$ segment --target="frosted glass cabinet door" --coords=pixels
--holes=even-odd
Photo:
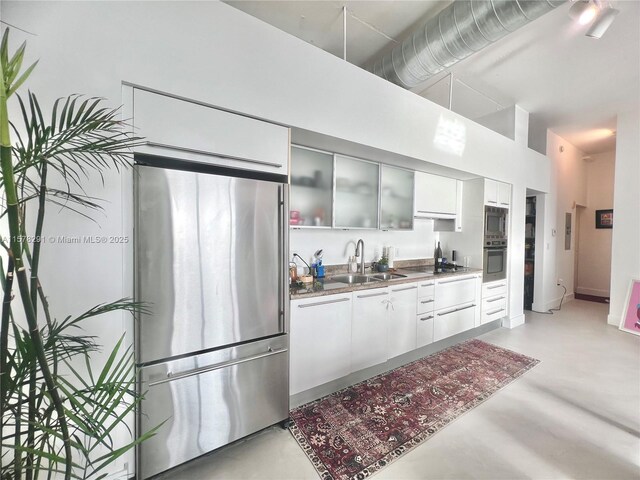
[[[380,228],[386,230],[411,230],[413,226],[414,194],[414,172],[399,168],[381,165],[381,195],[380,200],[381,204],[380,223]]]
[[[332,197],[333,175],[333,158],[332,154],[295,146],[291,146],[291,154],[290,227],[332,227]]]
[[[370,228],[374,229],[378,227],[379,164],[336,155],[335,168],[335,213],[334,226],[338,228]]]

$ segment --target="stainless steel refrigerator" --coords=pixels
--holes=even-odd
[[[137,464],[138,478],[147,478],[289,417],[288,380],[287,209],[287,186],[285,177],[146,156],[136,156],[135,179],[135,298],[146,303],[149,312],[138,316],[136,324],[136,358],[140,369],[139,386],[145,397],[137,413],[137,426],[139,434],[165,421],[156,435],[138,447]]]

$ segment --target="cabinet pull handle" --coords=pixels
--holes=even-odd
[[[351,299],[347,298],[340,298],[342,299],[331,300],[313,303],[308,304],[304,304],[298,305],[298,308],[305,308],[323,305],[342,302],[348,301]]]
[[[232,160],[263,165],[279,168],[283,168],[281,164],[256,160],[237,157],[221,154],[217,154],[213,152],[178,146],[154,142],[147,141],[146,145],[153,147],[170,149],[188,153],[192,153],[222,158],[232,159]]]
[[[430,316],[426,317],[424,317],[420,318],[420,321],[425,321],[433,318],[433,315]]]
[[[497,204],[497,201],[488,200],[487,203]]]
[[[487,300],[485,301],[488,303],[490,303],[495,302],[506,298],[504,297],[496,297],[498,298]]]
[[[477,306],[474,304],[469,305],[464,307],[456,308],[446,312],[442,312],[438,313],[438,316],[444,316],[460,311],[471,308]]]
[[[509,203],[505,202],[500,202],[501,205],[507,205],[508,207]]]
[[[432,283],[421,284],[420,286],[422,287],[433,286],[434,284],[434,282],[430,282]]]
[[[379,293],[370,294],[364,295],[358,295],[357,298],[367,298],[386,295],[389,293],[387,292],[381,292]]]
[[[487,287],[485,288],[488,290],[504,287],[506,285],[504,284],[497,284],[499,285],[495,285]]]
[[[434,302],[434,300],[432,299],[428,300],[421,301],[422,304],[425,304]]]
[[[497,310],[496,310],[492,312],[488,312],[485,314],[489,316],[494,315],[500,312],[504,311],[504,308],[502,308]]]
[[[391,290],[394,292],[407,291],[405,290],[417,289],[417,286],[410,286],[412,287],[408,287],[397,289]]]
[[[269,347],[267,352],[257,354],[247,357],[227,361],[212,365],[197,368],[176,374],[170,371],[166,373],[166,378],[149,383],[148,386],[150,387],[176,380],[185,378],[211,371],[217,370],[259,359],[282,353],[287,352],[287,348],[273,349]]]
[[[473,279],[469,277],[463,277],[465,278],[461,278],[450,280],[445,280],[439,281],[439,285],[453,283]]]
[[[417,210],[418,213],[423,213],[440,214],[455,215],[455,213],[449,212],[441,212],[433,211]]]

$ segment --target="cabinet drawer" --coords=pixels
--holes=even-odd
[[[488,323],[506,316],[506,306],[496,306],[495,308],[483,309],[481,317],[481,324]]]
[[[482,302],[482,310],[485,311],[495,310],[498,308],[506,308],[507,303],[507,299],[506,295],[501,295],[497,296],[488,298],[484,298]]]
[[[137,133],[146,138],[146,143],[134,148],[135,152],[169,156],[175,158],[248,170],[254,170],[287,175],[289,156],[289,132],[288,128],[179,99],[138,89],[134,89],[134,109],[133,122]]]
[[[435,303],[433,294],[428,296],[422,297],[418,299],[417,312],[419,315],[425,313],[432,312],[434,309],[434,303]]]
[[[468,304],[453,308],[445,309],[435,312],[434,319],[434,342],[451,336],[473,328],[475,324],[475,313],[476,309],[474,303]]]
[[[507,295],[507,281],[499,281],[498,282],[494,282],[483,284],[482,289],[482,299],[493,297],[500,295]]]
[[[434,316],[433,312],[417,316],[416,324],[417,336],[417,348],[433,343],[434,335]]]
[[[476,277],[465,277],[461,278],[446,279],[437,282],[435,288],[435,298],[434,309],[438,310],[475,301],[476,295]]]
[[[418,298],[425,297],[433,297],[435,290],[435,280],[424,281],[418,282]]]

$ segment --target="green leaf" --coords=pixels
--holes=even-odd
[[[96,381],[96,386],[101,386],[103,383],[112,365],[116,358],[121,344],[124,338],[124,334],[119,340],[109,356],[108,359],[103,368],[97,382]]]
[[[91,463],[93,464],[99,462],[103,462],[91,472],[88,477],[91,477],[114,461],[132,448],[154,436],[160,428],[164,425],[165,421],[139,437],[132,442],[122,447],[100,457]]]
[[[36,61],[22,74],[20,78],[13,83],[10,89],[7,93],[7,98],[11,97],[12,94],[25,82],[37,65],[38,61]]]

